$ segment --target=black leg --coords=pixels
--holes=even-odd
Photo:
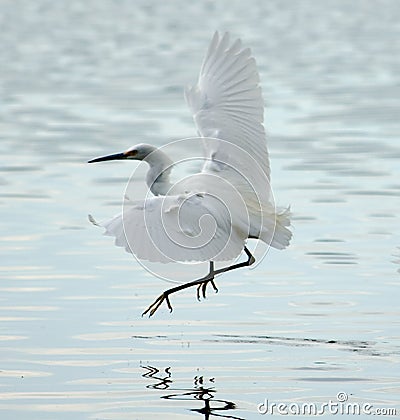
[[[241,263],[239,263],[214,271],[214,275],[215,275],[229,271],[239,268],[252,265],[255,262],[255,258],[253,256],[247,248],[248,247],[244,247],[244,250],[247,256],[248,256],[248,260]]]
[[[214,288],[214,289],[218,290],[215,285],[213,281],[214,277],[214,273],[213,269],[214,267],[214,263],[210,261],[210,271],[207,275],[202,278],[171,288],[165,291],[142,313],[142,317],[148,313],[150,318],[158,309],[165,300],[166,303],[171,313],[173,309],[168,296],[174,293],[194,286],[198,286],[197,295],[199,300],[199,291],[203,284],[208,284],[206,283],[211,282]],[[205,295],[205,288],[202,294]]]
[[[197,285],[197,297],[200,301],[200,290],[204,299],[206,296],[206,287],[210,282],[215,292],[219,292],[215,284],[214,279],[215,275],[219,274],[239,268],[252,265],[255,261],[254,257],[245,246],[244,250],[249,260],[216,270],[214,270],[214,262],[210,261],[210,270],[208,274],[202,278],[169,289],[165,291],[143,312],[142,316],[149,314],[149,318],[155,313],[164,301],[165,301],[171,313],[173,309],[169,299],[169,296],[174,293]]]
[[[206,298],[206,289],[208,284],[211,283],[211,284],[213,288],[216,293],[218,292],[218,289],[215,284],[214,279],[215,274],[214,267],[214,262],[210,260],[210,269],[208,277],[210,278],[206,279],[205,279],[198,285],[197,290],[197,298],[200,302],[200,290],[201,290],[203,298]]]

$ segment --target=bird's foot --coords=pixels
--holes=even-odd
[[[213,288],[216,293],[218,292],[218,288],[216,286],[213,278],[205,280],[197,286],[197,299],[200,301],[201,298],[200,293],[201,292],[203,298],[205,299],[206,297],[206,289],[208,284],[211,283],[211,284]]]
[[[145,310],[142,314],[142,316],[149,314],[149,317],[153,316],[156,311],[157,311],[164,301],[165,301],[171,313],[173,309],[169,299],[169,293],[165,292],[164,292]]]

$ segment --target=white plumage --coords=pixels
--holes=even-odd
[[[191,111],[200,136],[222,139],[243,149],[252,156],[262,169],[268,178],[270,173],[269,160],[263,123],[264,105],[256,63],[249,48],[242,48],[242,42],[238,39],[230,47],[229,42],[229,34],[225,33],[221,38],[216,31],[209,47],[201,68],[198,83],[195,87],[186,87],[185,92],[185,97]],[[217,143],[212,144],[218,149],[213,151],[205,141],[206,156],[215,153],[213,157],[217,159],[224,146]]]
[[[245,246],[248,238],[257,238],[278,249],[285,248],[291,239],[289,211],[276,212],[270,187],[270,165],[263,122],[264,105],[256,63],[249,48],[243,48],[239,38],[231,44],[228,32],[221,36],[215,32],[202,65],[197,85],[185,88],[185,98],[190,109],[204,148],[204,164],[201,171],[175,184],[169,179],[175,163],[161,150],[146,144],[139,144],[122,153],[94,159],[90,162],[118,159],[145,160],[150,168],[145,181],[153,195],[141,201],[128,201],[124,203],[124,211],[110,220],[99,224],[107,230],[104,234],[115,237],[115,244],[124,248],[140,259],[155,262],[194,261],[210,261],[210,273],[208,277],[165,292],[146,312],[154,313],[165,298],[171,310],[168,298],[169,293],[194,285],[202,286],[205,296],[205,285],[213,279],[221,270],[214,271],[213,261],[225,261],[234,259],[244,250],[250,259],[245,264],[249,265],[255,260]],[[224,270],[237,268],[237,264]]]
[[[119,159],[145,160],[150,166],[147,181],[149,188],[158,197],[149,197],[143,202],[131,202],[125,204],[123,213],[101,224],[106,230],[106,235],[114,236],[116,245],[121,246],[141,259],[155,262],[229,260],[235,258],[242,250],[248,237],[258,238],[278,249],[286,247],[292,235],[286,227],[290,224],[287,210],[276,215],[275,206],[271,200],[269,159],[263,122],[263,101],[256,64],[249,48],[243,48],[240,39],[230,44],[228,32],[221,36],[215,32],[202,65],[197,85],[185,88],[185,97],[204,145],[205,161],[202,172],[174,186],[170,180],[172,161],[160,150],[152,146],[143,144],[135,146],[123,154],[111,155]],[[200,227],[199,220],[209,214],[214,222]],[[201,238],[208,237],[208,241],[203,244],[198,236],[202,232]],[[111,160],[108,156],[93,161]]]
[[[123,212],[112,219],[101,224],[106,230],[106,235],[116,237],[115,244],[123,247],[141,260],[166,263],[180,261],[227,261],[236,257],[243,249],[243,245],[248,236],[247,223],[243,222],[232,226],[231,218],[226,204],[219,199],[209,194],[190,194],[152,197],[143,202],[125,203]]]

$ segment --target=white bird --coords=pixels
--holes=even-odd
[[[218,292],[214,279],[217,274],[253,264],[255,259],[246,246],[247,238],[256,238],[278,249],[286,248],[291,238],[289,209],[277,212],[273,203],[269,184],[270,176],[269,159],[263,122],[264,105],[256,63],[249,48],[243,48],[240,38],[230,43],[229,32],[220,36],[217,31],[213,37],[202,65],[197,86],[185,88],[185,98],[193,115],[194,121],[203,144],[205,162],[202,171],[173,184],[169,178],[175,163],[161,150],[148,144],[138,144],[124,152],[93,159],[89,163],[111,160],[144,160],[150,166],[145,180],[152,194],[141,201],[128,202],[122,213],[107,221],[99,224],[89,215],[90,221],[106,228],[105,235],[115,236],[115,245],[121,246],[141,260],[160,262],[188,261],[209,262],[209,273],[202,278],[166,290],[142,313],[152,316],[164,301],[172,312],[169,296],[175,292],[197,285],[197,298],[204,297],[208,283]],[[218,270],[214,269],[214,261],[229,261],[239,256],[242,251],[246,252],[247,260]]]

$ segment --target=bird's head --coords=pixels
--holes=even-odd
[[[118,153],[96,158],[87,162],[89,163],[93,163],[112,160],[143,160],[149,155],[156,150],[156,147],[148,144],[141,143],[141,144],[136,145],[123,152]]]

